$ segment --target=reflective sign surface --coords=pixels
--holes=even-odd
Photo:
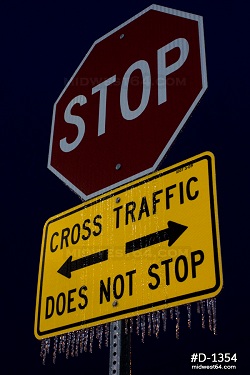
[[[153,4],[94,42],[90,49],[67,84],[54,105],[48,163],[48,168],[80,197],[86,200],[107,192],[124,184],[129,183],[156,170],[194,109],[201,99],[207,87],[207,80],[203,20],[201,16],[164,7]],[[118,173],[116,167],[121,166]]]
[[[129,184],[53,217],[47,221],[44,227],[38,282],[35,324],[35,334],[38,339],[152,311],[192,302],[217,295],[222,287],[222,277],[217,208],[214,157],[212,153],[206,152]]]

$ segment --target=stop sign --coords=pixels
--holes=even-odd
[[[156,5],[152,5],[96,41],[92,46],[54,105],[48,167],[52,171],[84,200],[90,198],[154,171],[159,164],[203,94],[207,87],[203,26],[202,17]]]

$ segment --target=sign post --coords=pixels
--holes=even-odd
[[[131,357],[131,337],[129,331],[126,335],[125,333],[124,320],[118,320],[110,323],[110,346],[109,369],[109,375],[115,375],[113,374],[122,375],[130,375],[131,373],[130,369]]]
[[[131,317],[141,314],[213,297],[218,294],[222,286],[222,277],[216,194],[214,157],[212,153],[206,152],[117,189],[89,201],[49,219],[44,227],[37,294],[35,334],[38,339]]]

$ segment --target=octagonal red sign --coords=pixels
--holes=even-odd
[[[48,168],[82,198],[87,199],[102,193],[154,171],[159,164],[200,99],[207,87],[203,26],[202,17],[156,5],[152,5],[96,41],[92,46],[54,105],[49,155]]]

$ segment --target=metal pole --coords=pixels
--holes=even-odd
[[[131,365],[130,367],[131,359],[131,336],[130,332],[125,333],[125,327],[124,320],[118,320],[120,321],[110,322],[110,346],[109,369],[109,375],[131,375]]]

